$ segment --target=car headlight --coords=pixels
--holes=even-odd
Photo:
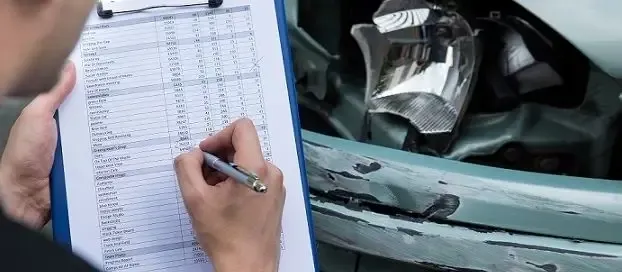
[[[425,1],[407,0],[385,0],[373,16],[373,24],[359,24],[352,27],[351,32],[362,51],[366,64],[367,77],[365,101],[371,113],[389,113],[405,118],[423,135],[427,137],[441,136],[434,148],[441,152],[448,148],[455,132],[470,100],[476,67],[476,48],[474,32],[460,14],[441,7],[429,4]]]

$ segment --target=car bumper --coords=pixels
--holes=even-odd
[[[356,252],[449,271],[622,271],[622,250],[617,233],[622,221],[619,197],[620,185],[601,180],[588,180],[520,172],[473,165],[447,160],[443,160],[326,136],[304,131],[303,135],[307,174],[310,186],[315,233],[318,241]]]

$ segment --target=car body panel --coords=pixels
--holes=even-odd
[[[563,0],[514,0],[549,25],[589,58],[604,71],[613,77],[622,78],[622,55],[619,50],[622,46],[622,32],[620,28],[622,21],[620,14],[622,7],[622,1],[614,0],[575,0],[571,1]]]
[[[311,199],[316,236],[318,240],[347,250],[450,271],[619,271],[622,266],[622,245],[583,241],[582,239],[620,242],[619,230],[622,223],[620,194],[622,187],[618,182],[603,180],[592,180],[513,171],[469,164],[419,155],[303,131],[306,168],[311,188]],[[397,213],[386,206],[403,208]]]
[[[316,228],[316,237],[322,241],[340,248],[386,258],[401,262],[405,262],[448,271],[459,271],[482,272],[488,271],[589,272],[620,271],[622,266],[622,246],[596,243],[580,242],[564,239],[490,231],[482,231],[431,222],[417,222],[404,218],[400,218],[364,211],[359,211],[312,197],[311,202],[314,208],[313,212]],[[393,271],[386,269],[379,269],[376,271]]]
[[[290,15],[290,35],[295,56],[302,61],[296,64],[304,74],[324,75],[328,80],[302,84],[298,101],[302,107],[316,113],[307,121],[328,124],[341,138],[333,137],[303,130],[304,151],[316,237],[320,243],[327,243],[358,254],[367,254],[402,262],[451,271],[622,271],[622,236],[618,233],[622,226],[622,183],[618,181],[540,174],[489,167],[402,151],[403,146],[376,143],[402,143],[408,132],[407,127],[396,125],[396,119],[376,115],[373,123],[367,124],[362,88],[350,84],[338,76],[329,78],[328,66],[340,56],[332,56],[297,26],[295,1],[288,1]],[[590,57],[597,56],[594,62],[609,75],[597,69],[592,70],[587,88],[596,102],[608,101],[598,108],[592,103],[582,104],[577,118],[586,121],[585,137],[608,143],[594,128],[609,127],[618,107],[620,86],[610,75],[622,74],[622,61],[603,62],[598,59],[606,52],[590,50],[589,40],[581,41],[585,48],[578,47]],[[560,120],[552,125],[533,121],[545,111],[519,108],[516,112],[521,131],[526,132],[543,125],[558,133],[565,130],[559,128],[572,125]],[[572,38],[574,34],[561,19],[557,21],[541,18],[567,38]],[[528,9],[543,9],[548,6],[527,0],[518,0]],[[568,113],[551,107],[546,112],[552,120]],[[489,141],[490,137],[483,133],[472,136],[473,143]],[[323,88],[338,92],[329,99],[323,99]],[[321,263],[336,256],[320,256]],[[507,133],[517,137],[526,137],[525,133]],[[499,141],[511,141],[517,138],[499,137]],[[603,122],[588,122],[600,117]],[[585,160],[599,158],[600,153]],[[585,24],[587,16],[579,18]],[[559,8],[561,1],[553,1]],[[581,1],[584,7],[590,1]],[[622,36],[613,43],[622,42]],[[315,98],[304,94],[313,93]]]
[[[398,209],[402,216],[423,221],[435,221],[447,224],[463,224],[474,225],[480,228],[504,230],[571,239],[616,243],[622,243],[622,237],[619,231],[622,227],[622,183],[615,181],[559,176],[516,171],[471,164],[443,159],[341,139],[305,131],[303,135],[306,166],[310,186],[314,194],[348,201],[350,205],[375,208]]]

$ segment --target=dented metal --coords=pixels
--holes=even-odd
[[[622,246],[614,245],[574,241],[565,239],[511,233],[500,231],[482,230],[424,221],[418,221],[405,217],[390,216],[340,205],[312,196],[313,211],[316,237],[322,241],[339,247],[399,261],[448,271],[491,272],[525,271],[544,272],[591,272],[622,271]]]
[[[340,87],[336,106],[317,110],[322,118],[350,133],[339,133],[350,140],[339,139],[305,131],[303,135],[306,166],[309,181],[316,237],[319,241],[357,252],[448,271],[495,271],[504,272],[527,271],[549,272],[574,271],[622,271],[622,234],[622,183],[615,181],[535,174],[473,165],[400,151],[392,145],[378,146],[352,141],[357,140],[373,142],[362,125],[365,121],[347,115],[339,116],[343,100],[365,100],[354,95],[365,95],[344,88],[326,78],[330,62],[340,58],[316,49],[303,30],[302,36],[292,31],[295,53],[304,61],[298,67],[299,80],[313,79],[301,89],[312,93],[320,100],[325,98],[326,84]],[[465,122],[470,153],[487,154],[517,136],[538,143],[542,140],[529,136],[549,119],[560,126],[572,126],[561,114],[566,110],[544,109],[534,111],[540,115],[518,115],[519,129],[510,136],[498,137],[469,133],[470,122]],[[592,133],[581,138],[602,138],[606,146],[613,140],[600,132],[613,122],[619,87],[604,79],[602,74],[594,72],[589,77],[598,80],[590,83],[590,91],[609,102],[600,107],[582,106],[579,120],[595,119],[600,122],[586,122]],[[374,69],[384,60],[370,51],[386,44],[362,46],[363,54],[368,55],[368,103],[379,79],[381,69]],[[369,122],[375,142],[382,138],[404,138],[402,126],[388,126],[389,122]],[[358,35],[379,38],[365,40],[371,42],[382,41],[382,34],[397,30],[395,26],[379,23],[383,27],[378,31],[369,30],[375,25],[360,25],[352,31]],[[607,166],[602,163],[607,154],[596,152],[585,158],[587,165],[603,165],[594,171],[604,172]],[[546,127],[556,131],[559,141],[578,148],[582,146],[578,140],[568,143],[574,137],[552,125]],[[486,116],[495,127],[507,129],[507,124],[497,121],[514,116],[512,112],[507,118]],[[459,157],[466,154],[462,148],[451,149],[452,156]],[[403,16],[424,16],[418,10]],[[367,110],[365,105],[356,104],[357,112]],[[527,106],[516,110],[521,114]],[[298,30],[293,22],[289,27]],[[595,99],[588,94],[588,102]],[[373,113],[378,116],[387,114]]]
[[[554,266],[560,271],[622,271],[619,258],[622,253],[622,237],[618,234],[622,226],[622,184],[614,181],[574,178],[514,171],[481,166],[441,159],[339,139],[305,131],[303,135],[307,175],[311,189],[317,238],[321,241],[358,251],[413,263],[428,263],[442,266],[475,269],[479,271],[546,271]]]

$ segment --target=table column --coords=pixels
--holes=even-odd
[[[200,29],[200,12],[195,13],[177,14],[175,20],[177,42],[182,71],[183,93],[185,99],[184,106],[185,114],[188,125],[186,130],[188,137],[182,140],[189,143],[189,147],[193,146],[192,132],[202,122],[197,122],[195,108],[193,107],[197,97],[201,98],[203,93],[207,94],[207,77],[205,71],[205,63],[202,45]],[[178,207],[180,214],[180,220],[182,235],[182,239],[184,243],[184,255],[185,263],[197,264],[202,263],[207,263],[207,257],[196,243],[193,229],[182,199],[180,195],[178,203]],[[186,133],[182,136],[186,137]]]
[[[207,67],[206,71],[208,79],[209,102],[211,117],[211,122],[214,132],[219,131],[228,126],[230,122],[229,112],[227,102],[227,96],[225,82],[225,76],[223,72],[223,64],[221,59],[224,54],[220,46],[221,44],[220,40],[222,36],[226,36],[228,34],[220,34],[221,31],[218,26],[221,19],[221,15],[226,13],[224,9],[209,10],[203,20],[201,20],[202,30],[201,36],[207,41],[204,48],[207,55],[205,59]],[[229,33],[229,36],[233,34]]]
[[[220,11],[220,13],[216,16],[219,39],[219,47],[222,52],[220,56],[224,78],[225,91],[227,98],[228,116],[228,121],[232,122],[246,114],[243,108],[243,97],[240,74],[237,57],[234,19],[233,15],[236,11],[236,8],[228,8]]]
[[[243,74],[242,86],[244,95],[244,106],[246,110],[246,113],[253,122],[255,124],[262,148],[263,153],[267,160],[271,161],[270,141],[269,140],[267,119],[265,111],[264,100],[261,80],[258,72],[252,72]]]
[[[162,75],[166,100],[166,113],[168,116],[168,124],[173,158],[184,152],[188,151],[192,146],[190,138],[186,101],[186,90],[191,87],[192,83],[184,81],[185,73],[182,63],[183,61],[179,48],[180,44],[180,29],[177,25],[179,21],[189,20],[186,18],[175,18],[179,15],[157,16],[157,28],[159,35],[159,51],[162,64]]]
[[[235,33],[237,64],[241,73],[244,105],[247,116],[252,120],[256,127],[264,155],[268,161],[272,160],[265,107],[260,71],[261,60],[257,54],[254,31],[252,25],[252,19],[250,10],[248,6],[237,7],[233,15]]]
[[[225,13],[221,19],[222,23],[219,27],[219,33],[222,28],[226,36],[222,35],[221,34],[220,47],[225,56],[221,57],[223,65],[223,70],[225,77],[225,83],[228,100],[229,115],[230,123],[240,118],[247,117],[243,90],[242,85],[242,78],[241,74],[245,71],[240,71],[240,57],[238,53],[235,24],[236,14],[239,14],[239,7],[234,8],[226,9]]]
[[[184,64],[185,69],[192,69],[194,72],[193,80],[196,79],[200,80],[191,94],[189,94],[188,104],[189,112],[188,117],[190,125],[190,130],[191,138],[194,143],[198,143],[212,133],[214,129],[212,125],[210,100],[208,88],[208,77],[216,77],[215,72],[209,73],[205,58],[212,55],[213,50],[206,49],[204,43],[210,43],[209,37],[202,35],[202,29],[209,31],[210,25],[206,17],[208,12],[205,11],[197,13],[191,28],[195,38],[192,42],[185,45],[188,52],[187,56],[189,59],[184,59]]]
[[[181,246],[175,247],[174,243],[180,234],[178,212],[175,205],[173,171],[170,161],[170,148],[167,128],[162,125],[166,120],[164,97],[161,74],[154,18],[122,21],[87,27],[80,43],[85,81],[87,108],[91,138],[97,206],[100,223],[102,253],[105,271],[116,271],[131,267],[140,269],[172,261],[183,256]]]

